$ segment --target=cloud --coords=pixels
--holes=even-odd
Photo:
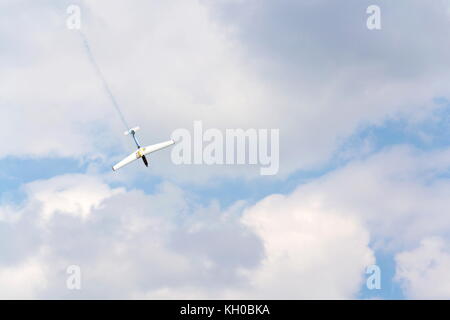
[[[232,116],[226,107],[244,98],[253,82],[240,72],[239,65],[233,56],[231,43],[209,17],[206,8],[197,3],[188,4],[181,1],[172,4],[161,2],[141,3],[137,6],[118,1],[85,2],[82,7],[82,24],[98,63],[110,85],[129,122],[141,125],[146,130],[147,136],[165,140],[175,128],[189,125],[207,111],[211,110],[228,118]],[[17,145],[28,145],[26,149],[19,150],[6,144],[0,145],[0,156],[13,155],[93,157],[103,153],[110,154],[109,147],[124,147],[126,139],[120,140],[123,129],[90,64],[79,35],[64,26],[67,16],[65,9],[71,2],[56,5],[26,6],[27,15],[23,15],[23,8],[19,5],[4,8],[3,14],[14,17],[14,23],[4,28],[3,37],[6,43],[12,37],[16,44],[3,53],[10,63],[2,76],[2,108],[8,115],[1,124],[2,136],[14,139]],[[22,130],[20,135],[12,135],[13,128],[20,125]],[[12,55],[19,50],[21,55]]]
[[[101,178],[81,174],[56,177],[45,181],[35,181],[25,186],[26,199],[18,208],[4,205],[0,209],[0,228],[11,232],[2,233],[2,244],[7,247],[0,263],[0,285],[2,297],[67,298],[127,298],[165,290],[188,286],[201,288],[211,295],[221,288],[239,283],[238,268],[256,266],[263,254],[260,240],[247,228],[240,224],[236,213],[239,207],[223,212],[214,203],[209,208],[190,203],[189,196],[171,184],[162,184],[155,194],[150,195],[134,189],[112,188],[105,184]],[[82,292],[70,292],[65,286],[67,275],[64,270],[70,265],[80,265],[82,272]],[[16,293],[6,290],[13,285],[22,285],[13,281],[29,271],[32,287]],[[7,243],[11,243],[19,247],[20,251],[12,250]],[[34,261],[30,270],[28,260]]]
[[[449,150],[420,151],[411,147],[397,146],[351,162],[345,166],[299,187],[286,199],[282,196],[274,196],[273,200],[268,199],[268,209],[259,211],[260,215],[254,215],[255,223],[266,218],[267,227],[260,230],[270,233],[279,224],[285,235],[290,235],[291,227],[301,231],[303,225],[314,230],[314,225],[301,220],[294,220],[285,226],[282,213],[284,205],[288,207],[290,202],[297,201],[297,205],[290,212],[300,211],[305,207],[322,214],[331,213],[339,213],[339,219],[325,218],[338,229],[347,230],[343,221],[358,221],[369,237],[370,248],[383,254],[394,255],[397,266],[396,278],[402,285],[406,296],[412,298],[448,298],[448,287],[443,279],[448,278],[445,273],[448,268],[448,248],[450,221],[445,209],[449,206],[448,193],[450,189],[448,174],[450,159]],[[301,240],[293,241],[291,246],[281,242],[286,238],[273,236],[274,240],[274,251],[283,252],[280,248],[288,248],[302,245]],[[325,250],[318,243],[311,247],[316,248],[323,260],[317,265],[327,265]],[[343,261],[360,261],[364,251],[359,251],[354,248],[360,255],[352,256],[349,252]],[[288,268],[289,262],[279,263],[280,268]],[[273,283],[283,278],[281,271],[279,276],[274,276]],[[361,231],[353,235],[359,235],[360,241],[365,233]],[[309,263],[315,260],[303,253]],[[274,270],[265,274],[275,274]],[[327,233],[333,236],[333,230]],[[325,242],[328,237],[322,236]],[[285,281],[293,282],[292,278]],[[264,200],[259,205],[264,206]],[[346,247],[341,242],[339,246]],[[384,267],[380,265],[382,273]],[[261,237],[266,241],[267,237]],[[335,268],[339,268],[339,262]]]
[[[448,203],[447,194],[450,188],[450,184],[447,176],[450,160],[450,154],[448,149],[429,151],[422,151],[406,146],[397,146],[382,150],[381,152],[354,160],[341,168],[297,188],[294,192],[297,196],[312,201],[325,210],[336,210],[344,213],[349,216],[358,217],[369,230],[373,244],[375,249],[381,249],[390,252],[403,249],[406,244],[417,244],[422,238],[432,235],[445,235],[450,225],[450,220],[444,213]]]
[[[107,184],[101,183],[95,177],[84,175],[66,175],[55,177],[49,180],[32,182],[26,185],[24,190],[29,196],[28,201],[32,203],[35,202],[40,209],[41,218],[46,221],[50,219],[53,214],[67,214],[81,217],[82,219],[86,219],[93,209],[97,209],[104,200],[116,194],[125,191],[118,188],[111,190]]]
[[[16,266],[8,267],[0,267],[0,282],[1,286],[0,293],[0,299],[32,299],[36,297],[36,291],[46,287],[46,282],[44,266],[40,263],[39,259],[31,258]]]
[[[381,122],[402,112],[411,118],[426,114],[435,107],[432,98],[448,95],[446,61],[450,50],[444,30],[449,28],[447,4],[438,1],[426,5],[419,1],[381,2],[383,30],[367,31],[365,8],[373,3],[357,1],[342,3],[323,1],[297,3],[286,1],[274,4],[269,1],[195,2],[157,2],[90,1],[82,3],[82,26],[90,41],[95,56],[129,122],[141,125],[146,144],[165,140],[175,128],[191,128],[193,120],[203,120],[205,127],[226,128],[280,128],[281,141],[280,174],[284,176],[298,169],[308,169],[323,165],[346,138],[362,125]],[[99,157],[103,159],[130,150],[131,146],[128,140],[120,134],[123,130],[89,63],[78,34],[65,28],[66,8],[72,2],[28,6],[24,15],[23,4],[5,7],[2,13],[11,17],[0,35],[4,43],[10,44],[2,54],[5,68],[2,74],[1,105],[7,116],[0,119],[0,133],[9,143],[0,144],[0,156],[66,156],[88,159]],[[157,167],[157,173],[173,179],[190,181],[221,176],[256,177],[259,168],[235,167],[175,166],[164,162]],[[420,12],[422,19],[417,19],[415,12]]]
[[[445,297],[446,284],[433,286],[446,277],[448,232],[450,221],[444,210],[449,206],[448,194],[450,186],[447,174],[450,164],[450,153],[448,149],[422,151],[406,146],[396,146],[352,161],[343,167],[299,187],[289,195],[271,195],[244,212],[243,221],[263,240],[266,256],[260,266],[249,272],[250,287],[263,297],[280,298],[345,298],[354,297],[362,283],[361,273],[369,265],[375,262],[373,256],[375,251],[396,256],[397,272],[396,277],[403,285],[406,295],[410,297]],[[420,249],[409,250],[420,243]]]
[[[64,175],[23,185],[24,201],[19,205],[3,203],[0,208],[0,297],[114,298],[119,297],[173,298],[193,297],[352,298],[359,292],[365,266],[374,262],[374,251],[381,250],[397,256],[397,277],[409,297],[447,297],[446,285],[437,283],[447,265],[449,219],[445,213],[448,206],[450,152],[446,149],[421,151],[405,146],[384,149],[376,154],[355,152],[347,156],[348,164],[300,186],[289,195],[272,195],[254,204],[238,202],[227,208],[165,181],[151,194],[137,164],[118,174],[101,175],[117,159],[130,151],[131,146],[83,50],[81,38],[65,28],[67,2],[21,2],[3,2],[1,13],[9,18],[0,20],[0,39],[6,46],[1,52],[0,121],[0,157],[68,157],[93,162],[86,174]],[[368,1],[328,2],[257,1],[175,2],[157,1],[137,3],[99,0],[82,3],[82,23],[98,62],[130,124],[140,124],[145,144],[166,140],[174,128],[191,128],[193,120],[202,120],[206,128],[280,128],[281,148],[280,178],[297,170],[321,167],[356,129],[397,117],[410,122],[434,116],[430,112],[440,105],[432,99],[448,96],[447,31],[450,23],[448,5],[443,0],[425,4],[421,1],[379,1],[382,12],[382,31],[368,31],[365,23]],[[170,181],[223,182],[216,176],[235,176],[238,183],[259,173],[257,167],[173,166],[166,151],[150,158],[153,173]],[[65,289],[66,266],[80,264],[83,274],[83,290],[77,293]],[[130,181],[138,181],[147,191],[136,189]]]
[[[282,128],[282,170],[314,167],[324,162],[356,128],[405,114],[413,119],[428,112],[435,107],[432,98],[448,95],[448,89],[441,85],[448,76],[448,72],[441,69],[450,48],[445,41],[445,30],[449,28],[448,5],[444,2],[434,2],[432,6],[423,6],[422,1],[376,1],[381,8],[383,29],[379,31],[369,31],[366,27],[366,8],[374,2],[354,0],[343,3],[326,1],[304,1],[300,2],[284,1],[274,3],[270,1],[219,1],[212,4],[214,16],[225,24],[233,26],[234,34],[241,45],[241,50],[251,57],[250,70],[259,75],[258,79],[270,88],[268,103],[273,116],[265,124]],[[419,19],[418,15],[430,17],[431,24]],[[267,110],[265,105],[259,109]]]
[[[249,277],[256,297],[264,299],[345,299],[354,298],[362,285],[365,268],[375,262],[372,250],[368,247],[369,241],[369,233],[356,219],[350,218],[337,210],[326,210],[296,194],[289,196],[273,195],[263,200],[246,212],[243,217],[244,223],[250,227],[263,240],[266,256],[258,269],[249,271]]]
[[[395,279],[400,282],[408,298],[417,299],[450,299],[450,285],[448,281],[448,273],[450,269],[450,252],[448,242],[441,238],[437,237],[422,239],[420,245],[416,248],[396,254],[396,263],[397,265]]]
[[[428,288],[422,296],[445,296],[445,286],[433,289],[433,284],[446,266],[446,246],[450,221],[442,212],[448,205],[449,182],[446,176],[450,155],[448,149],[426,152],[399,145],[351,162],[343,167],[299,187],[289,195],[273,194],[252,205],[241,200],[224,209],[215,201],[199,203],[197,196],[170,183],[163,183],[151,194],[133,188],[113,187],[107,183],[109,178],[99,175],[67,175],[30,183],[24,186],[25,200],[21,205],[1,205],[0,210],[0,228],[5,241],[0,241],[4,254],[0,266],[0,273],[21,272],[28,261],[33,261],[32,275],[38,277],[41,284],[19,295],[48,298],[211,298],[355,298],[363,284],[365,267],[375,263],[374,254],[379,250],[397,257],[397,277],[410,297],[419,297],[420,288]],[[81,266],[83,277],[83,289],[79,292],[67,291],[65,268],[73,264]],[[435,257],[436,263],[427,263],[426,256]],[[440,239],[421,243],[422,239]],[[410,249],[420,244],[419,249]]]
[[[0,209],[1,217],[0,228],[15,232],[3,233],[2,237],[13,236],[1,243],[29,243],[21,249],[4,256],[0,264],[0,274],[6,274],[2,281],[6,288],[12,285],[6,278],[15,279],[29,270],[32,285],[26,292],[18,292],[16,296],[40,298],[183,298],[191,297],[202,298],[311,297],[344,298],[354,297],[358,290],[365,265],[373,263],[373,256],[368,244],[368,234],[358,222],[335,212],[319,212],[290,198],[271,197],[252,207],[241,201],[223,210],[216,202],[201,206],[188,193],[169,183],[164,183],[151,195],[135,189],[113,188],[106,184],[101,176],[78,175],[57,176],[47,180],[33,182],[23,187],[27,198],[17,207],[3,205]],[[65,289],[68,265],[80,265],[82,273],[82,290],[78,292]],[[6,291],[2,291],[2,297],[13,297]],[[33,267],[28,270],[28,261],[33,261]]]

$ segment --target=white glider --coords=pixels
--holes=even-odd
[[[148,168],[148,162],[146,156],[151,153],[162,149],[174,144],[175,142],[172,140],[167,141],[152,145],[145,147],[141,147],[135,135],[136,131],[138,131],[140,127],[135,127],[123,133],[126,135],[131,134],[134,141],[137,147],[137,151],[134,152],[122,160],[112,167],[112,170],[115,171],[128,164],[142,157],[144,163]]]

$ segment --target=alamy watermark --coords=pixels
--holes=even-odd
[[[67,277],[66,284],[67,289],[72,290],[81,290],[81,267],[77,265],[71,265],[67,267],[66,272],[69,276]]]
[[[368,29],[371,30],[381,30],[381,10],[379,6],[375,5],[371,5],[366,9],[366,13],[370,15],[367,19],[366,24]]]
[[[171,156],[172,162],[177,165],[183,164],[227,165],[260,165],[260,175],[274,175],[278,173],[279,167],[279,129],[227,129],[223,131],[215,128],[211,128],[204,130],[202,121],[194,121],[192,132],[187,129],[183,128],[176,129],[172,134],[172,139],[177,142],[172,149]]]
[[[69,5],[66,11],[69,16],[67,17],[66,21],[66,25],[69,30],[80,30],[81,26],[81,8],[77,5]]]
[[[377,290],[381,289],[381,270],[379,266],[377,265],[371,265],[366,268],[366,274],[367,274],[371,275],[367,278],[366,283],[366,285],[369,290],[372,290],[377,289]]]

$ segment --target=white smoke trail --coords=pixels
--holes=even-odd
[[[79,29],[79,34],[81,35],[88,57],[103,85],[104,89],[109,97],[119,116],[127,131],[130,128],[121,110],[119,105],[116,100],[112,92],[109,87],[107,82],[98,65],[94,57],[92,52],[87,38],[84,33],[80,30]]]

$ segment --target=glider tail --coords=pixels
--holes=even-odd
[[[127,131],[124,132],[124,135],[132,134],[133,136],[139,129],[140,131],[140,127],[139,126],[132,128],[127,130]]]

